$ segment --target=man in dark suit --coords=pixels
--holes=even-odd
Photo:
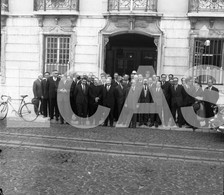
[[[99,81],[96,77],[94,80],[94,83],[89,86],[89,117],[91,117],[95,113],[97,109],[99,104],[102,102],[103,90],[103,86],[99,84]],[[99,123],[100,118],[96,117],[98,118],[95,118],[95,125],[98,125]],[[91,119],[90,122],[91,123],[93,124],[93,119]]]
[[[173,117],[168,115],[170,115],[171,105],[171,83],[168,81],[167,80],[166,82],[167,76],[166,74],[162,74],[161,77],[161,84],[162,84],[161,86],[163,93],[165,97],[165,99],[167,102],[167,104],[163,104],[164,118],[164,125],[167,126],[169,121],[170,117]],[[168,104],[168,108],[167,106]]]
[[[156,128],[160,125],[162,124],[162,120],[161,116],[162,118],[162,113],[164,100],[163,91],[161,87],[161,81],[157,81],[156,83],[156,87],[152,89],[152,94],[155,105],[155,111],[154,118],[153,122]]]
[[[77,115],[80,117],[85,118],[87,118],[88,110],[88,102],[89,86],[87,84],[87,80],[85,77],[81,79],[81,83],[76,85],[74,93],[74,97],[76,102]],[[79,122],[79,124],[84,125],[84,123],[82,119]]]
[[[114,76],[112,80],[111,85],[115,88],[119,85],[119,81],[120,75],[116,72],[115,71]],[[114,120],[117,121],[119,116],[119,113],[118,108],[119,107],[115,106],[114,109],[114,115],[113,113],[114,117]],[[115,104],[116,106],[117,105],[117,99],[115,99]]]
[[[123,121],[124,120],[119,118],[124,104],[125,98],[125,90],[123,85],[122,84],[122,78],[120,75],[118,79],[119,83],[116,87],[115,90],[116,104],[115,108],[116,106],[118,113],[118,119],[121,119],[118,121],[123,123]]]
[[[43,97],[42,102],[43,113],[44,117],[46,117],[50,115],[50,111],[49,110],[50,106],[48,105],[50,105],[49,100],[49,92],[47,90],[47,79],[49,78],[50,74],[49,72],[45,72],[44,75],[44,77],[41,82],[42,89],[42,93]]]
[[[103,90],[103,105],[106,107],[110,108],[109,116],[106,119],[104,123],[104,126],[107,126],[108,125],[108,121],[110,121],[110,126],[113,127],[114,118],[114,114],[115,98],[115,87],[111,85],[111,80],[112,79],[108,78],[106,80],[106,85]]]
[[[173,117],[176,123],[176,120],[177,122],[179,127],[182,127],[183,123],[184,125],[184,120],[183,116],[181,112],[181,108],[184,104],[184,97],[186,97],[187,96],[186,91],[185,91],[183,86],[178,84],[178,78],[176,77],[173,78],[174,84],[171,88],[171,110]],[[176,111],[177,112],[177,121],[176,119]]]
[[[33,82],[33,90],[34,98],[37,100],[36,103],[35,111],[37,114],[40,106],[40,113],[43,114],[42,107],[42,97],[43,99],[42,88],[41,83],[43,76],[42,74],[39,74],[37,79]]]
[[[71,107],[73,111],[73,113],[77,114],[76,103],[74,95],[75,90],[76,86],[76,85],[80,84],[79,85],[81,84],[81,79],[80,75],[74,74],[73,74],[72,78],[72,82],[70,92],[70,101]]]
[[[213,113],[214,107],[216,104],[219,98],[219,90],[215,87],[213,85],[213,81],[214,80],[210,79],[208,81],[208,86],[205,88],[204,93],[204,99],[205,103],[204,101],[205,110],[206,122],[206,126],[210,125],[209,124],[209,119],[207,119],[214,116],[214,111]]]
[[[141,87],[142,89],[139,100],[140,103],[151,103],[152,100],[151,93],[148,86],[148,81],[149,80],[145,79],[143,81],[143,86]],[[144,114],[140,114],[140,121],[139,126],[144,125],[148,126],[147,122],[148,123],[149,116],[148,111],[149,113],[149,107],[141,107],[140,105],[140,109],[142,112],[146,112]]]
[[[57,122],[59,119],[59,112],[57,102],[57,90],[60,80],[60,78],[58,78],[58,72],[59,71],[55,70],[52,72],[52,76],[48,78],[47,82],[47,86],[46,87],[49,95],[50,107],[50,119],[51,121],[54,117],[55,114],[56,120]]]
[[[140,92],[142,90],[137,87],[136,79],[135,81],[134,79],[130,82],[132,83],[131,87],[126,90],[125,95],[126,98],[125,99],[124,107],[126,111],[126,117],[125,122],[127,127],[129,125],[130,128],[136,128],[137,118],[137,111],[139,108],[139,103],[138,105]],[[130,124],[129,122],[130,119]]]

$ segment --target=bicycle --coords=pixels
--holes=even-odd
[[[0,120],[4,120],[8,114],[9,106],[10,105],[14,112],[20,117],[24,120],[28,122],[30,122],[35,121],[39,114],[39,112],[37,112],[37,106],[30,102],[28,103],[26,103],[24,99],[29,96],[27,95],[21,95],[22,99],[13,99],[9,96],[5,95],[3,95],[2,94],[1,99],[4,101],[0,103]],[[13,100],[21,100],[18,110],[18,111],[14,108],[11,102]],[[2,98],[6,98],[6,100],[5,100]]]

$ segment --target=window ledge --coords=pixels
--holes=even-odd
[[[150,12],[138,11],[110,11],[102,14],[105,16],[111,16],[109,15],[121,16],[143,16],[145,17],[150,16],[161,17],[164,15],[161,13],[156,12],[152,11]]]
[[[188,12],[188,17],[216,17],[216,18],[220,17],[224,17],[224,13],[222,12],[190,12],[189,14]]]
[[[79,15],[79,11],[71,10],[72,11],[68,10],[48,10],[46,11],[34,11],[33,14],[36,15],[46,15],[50,16],[55,15],[59,15],[63,16],[64,14],[64,16],[71,15]]]

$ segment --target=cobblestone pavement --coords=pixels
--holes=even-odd
[[[170,195],[194,194],[205,195],[223,195],[223,167],[215,165],[211,165],[200,163],[187,163],[174,161],[156,160],[151,160],[143,158],[124,157],[111,155],[89,154],[60,152],[22,148],[10,148],[3,148],[0,160],[0,184],[4,191],[4,195],[43,195],[47,194],[58,195],[80,195],[91,194],[95,195],[102,194],[121,194]]]
[[[215,164],[224,164],[224,149],[207,148],[195,147],[188,147],[173,145],[155,144],[135,142],[126,142],[102,140],[85,139],[66,137],[51,136],[41,135],[27,134],[4,132],[0,132],[0,146],[17,147],[22,147],[35,148],[56,151],[86,152],[123,155],[130,156],[141,157],[165,159],[186,161],[203,162]]]
[[[78,129],[68,125],[52,124],[50,128],[6,128],[5,123],[0,123],[0,147],[2,151],[0,154],[0,188],[4,189],[4,194],[14,195],[41,194],[39,195],[52,194],[72,195],[75,194],[92,194],[96,195],[101,194],[143,194],[150,195],[171,194],[180,195],[178,194],[220,195],[224,195],[224,171],[222,159],[224,159],[224,135],[211,132],[204,132],[178,131],[138,128],[134,129],[124,128],[111,128],[99,127],[92,129]],[[202,158],[213,159],[212,163],[204,163]],[[177,161],[175,158],[169,158],[166,155],[178,156],[182,158]],[[126,151],[135,155],[124,155]],[[195,161],[185,159],[192,156]],[[93,150],[100,149],[98,153],[93,153]],[[159,154],[149,159],[148,156],[153,156],[153,154]],[[109,153],[108,155],[106,151],[118,151]],[[214,163],[217,158],[218,164]],[[77,152],[81,148],[85,149]]]
[[[143,128],[138,128],[134,129],[130,128],[121,128],[99,127],[91,129],[78,129],[69,125],[51,124],[51,128],[6,128],[6,125],[4,123],[0,123],[1,132],[7,132],[14,133],[44,135],[51,136],[79,138],[82,139],[82,138],[102,140],[109,140],[125,142],[125,141],[132,142],[139,142],[161,144],[175,145],[196,147],[217,148],[224,149],[224,134],[220,134],[213,131],[209,132],[205,132],[197,131],[196,132],[190,131],[166,130]]]

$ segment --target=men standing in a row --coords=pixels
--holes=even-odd
[[[49,92],[48,92],[46,87],[47,85],[47,80],[50,76],[50,73],[49,72],[45,72],[44,74],[44,78],[43,78],[41,83],[42,91],[43,98],[42,101],[43,115],[44,117],[48,117],[50,114],[49,107],[50,109],[49,96]]]
[[[59,112],[57,102],[57,91],[60,80],[60,78],[58,76],[58,72],[59,71],[55,70],[52,72],[52,76],[48,78],[47,83],[47,84],[46,88],[49,94],[50,108],[50,119],[51,121],[54,117],[54,114],[57,122],[59,119]]]
[[[37,79],[33,82],[33,91],[34,97],[36,100],[36,104],[35,111],[38,115],[39,108],[40,106],[40,112],[42,115],[42,96],[43,98],[42,91],[41,82],[43,77],[42,74],[39,74]]]

